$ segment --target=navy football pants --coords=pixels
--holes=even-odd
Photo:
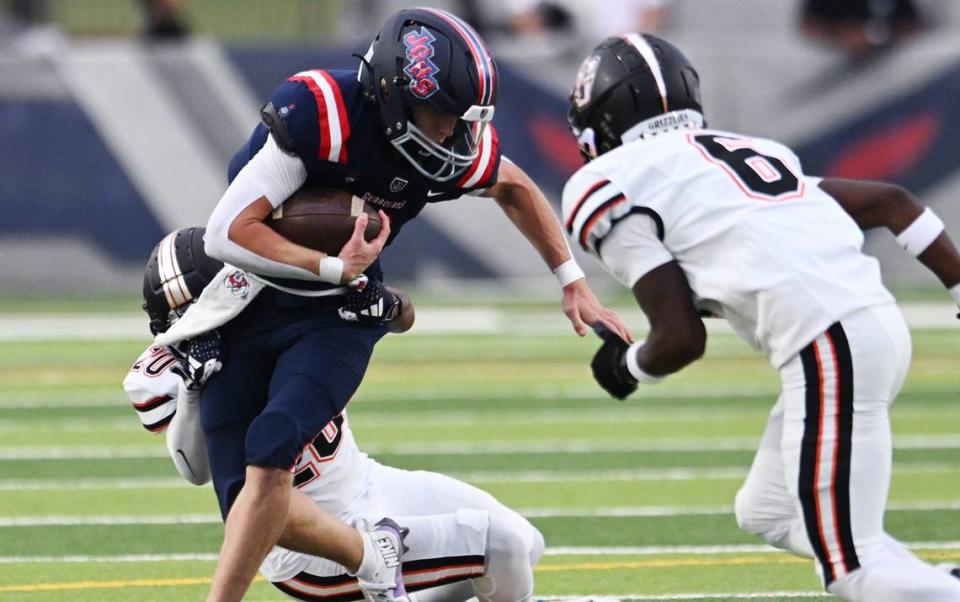
[[[383,326],[363,326],[343,321],[336,313],[337,300],[302,299],[267,288],[235,319],[220,329],[223,340],[223,368],[208,381],[202,393],[200,408],[214,485],[224,519],[244,482],[246,466],[251,465],[288,469],[293,466],[305,445],[317,435],[326,424],[342,411],[362,380],[375,344],[387,332]]]

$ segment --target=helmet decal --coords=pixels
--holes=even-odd
[[[594,54],[589,57],[583,62],[578,70],[573,90],[572,100],[578,108],[582,108],[590,102],[592,95],[593,86],[595,81],[597,72],[601,59],[599,55]]]
[[[162,290],[170,307],[178,307],[192,300],[193,296],[183,278],[176,252],[176,241],[179,230],[169,234],[160,241],[157,257],[158,268]]]
[[[408,62],[402,71],[410,77],[409,90],[414,96],[420,99],[427,99],[439,90],[439,84],[436,78],[439,68],[431,59],[435,53],[434,43],[437,38],[426,28],[421,27],[419,31],[411,30],[402,36]]]
[[[628,33],[622,36],[628,43],[636,49],[647,64],[654,77],[661,99],[664,113],[668,111],[667,95],[668,96],[666,85],[661,66],[657,59],[653,49],[644,37],[636,33]]]
[[[469,49],[476,67],[479,85],[477,104],[484,105],[491,104],[494,97],[495,79],[495,69],[492,63],[491,55],[475,30],[463,20],[447,12],[431,8],[422,9],[441,18],[453,27],[466,43]]]

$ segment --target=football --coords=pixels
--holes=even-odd
[[[327,188],[312,187],[299,189],[274,211],[266,221],[267,225],[286,238],[300,245],[323,252],[335,257],[352,234],[356,219],[363,211],[370,215],[365,231],[365,240],[371,240],[380,230],[380,220],[377,211],[367,203],[346,190]]]

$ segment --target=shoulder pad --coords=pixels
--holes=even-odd
[[[260,109],[261,120],[273,136],[279,147],[285,152],[292,155],[296,154],[295,151],[295,143],[286,122],[282,119],[272,101],[270,101]]]

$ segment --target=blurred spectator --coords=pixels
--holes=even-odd
[[[530,34],[574,29],[581,37],[592,41],[631,31],[656,32],[663,26],[669,0],[507,0],[512,26],[515,31]]]
[[[146,17],[145,34],[147,38],[154,40],[173,40],[185,37],[189,32],[183,14],[183,5],[185,0],[141,0]]]
[[[47,20],[47,4],[46,0],[8,0],[7,4],[8,14],[20,25],[27,26],[41,24]]]
[[[869,56],[873,51],[886,47],[921,29],[923,24],[912,0],[806,0],[802,15],[802,31],[809,36],[840,47],[859,57]]]

